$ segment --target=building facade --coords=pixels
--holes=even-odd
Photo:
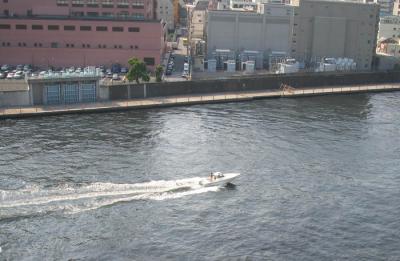
[[[392,15],[394,10],[394,0],[376,0],[376,4],[377,2],[380,6],[380,15],[381,17],[388,16]]]
[[[161,20],[165,22],[169,30],[173,30],[175,27],[174,10],[174,6],[172,0],[157,0],[156,3],[157,3],[156,10],[156,15],[158,20]]]
[[[283,5],[265,4],[256,12],[219,10],[208,11],[207,36],[207,51],[209,55],[217,49],[228,49],[237,52],[245,50],[249,50],[262,52],[281,51],[286,52],[290,50],[290,42],[293,20],[293,7],[288,5]]]
[[[191,33],[191,37],[194,38],[204,39],[205,27],[207,20],[206,13],[208,6],[209,2],[204,0],[202,1],[198,1],[196,5],[191,12],[190,17],[191,15],[191,22],[190,27]]]
[[[23,0],[14,0],[12,1],[1,1],[0,6],[0,63],[17,64],[30,64],[41,67],[63,67],[67,66],[108,65],[116,63],[126,66],[128,59],[134,56],[142,59],[151,67],[159,63],[164,50],[165,34],[163,26],[160,22],[154,18],[152,1],[144,0],[39,0],[35,1]]]
[[[367,4],[348,2],[338,2],[306,0],[301,0],[295,3],[294,18],[294,23],[291,42],[291,56],[301,61],[309,62],[312,61],[318,61],[323,57],[347,57],[353,59],[357,64],[357,70],[370,70],[375,52],[379,18],[379,6],[376,4]]]
[[[395,16],[399,16],[400,14],[400,0],[395,0],[393,6],[393,15]]]
[[[400,38],[400,16],[387,16],[381,18],[379,23],[378,40],[390,38]]]

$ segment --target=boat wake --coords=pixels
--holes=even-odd
[[[42,188],[38,186],[31,186],[16,190],[0,190],[0,220],[5,219],[28,216],[45,214],[60,211],[64,213],[71,214],[78,213],[84,211],[91,210],[121,202],[126,202],[136,200],[162,200],[180,198],[185,196],[203,193],[213,191],[218,191],[219,187],[202,187],[198,183],[205,178],[195,178],[167,181],[162,180],[143,183],[129,184],[99,183],[95,183],[83,185],[62,185],[51,188]]]

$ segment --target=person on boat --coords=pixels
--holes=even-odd
[[[210,175],[210,180],[213,181],[214,179],[214,175],[212,171]]]

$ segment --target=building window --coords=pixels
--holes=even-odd
[[[75,26],[71,25],[65,25],[64,27],[64,31],[75,31]]]
[[[26,43],[23,43],[23,47],[26,47]]]
[[[8,3],[8,0],[3,0],[3,3]]]
[[[80,26],[80,31],[91,31],[91,26]]]
[[[113,0],[103,0],[102,3],[102,7],[105,8],[113,8],[114,6]]]
[[[82,44],[82,48],[85,48],[87,46],[84,44]]]
[[[108,30],[107,26],[97,26],[96,29],[96,31],[108,31]]]
[[[132,16],[134,19],[139,20],[144,20],[144,15],[141,13],[133,13]]]
[[[72,7],[83,7],[84,5],[84,1],[82,0],[72,0]]]
[[[32,25],[32,30],[43,30],[43,25]]]
[[[69,45],[72,47],[70,48],[74,48],[74,44]]]
[[[128,30],[130,32],[140,32],[140,28],[138,27],[129,27]]]
[[[99,43],[98,48],[102,48],[102,45],[100,44]]]
[[[34,43],[34,47],[37,47],[37,43]]]
[[[42,43],[39,43],[39,47],[42,47]]]
[[[17,30],[27,30],[27,25],[23,25],[17,24],[16,27]]]
[[[102,16],[109,17],[113,17],[113,13],[109,12],[104,12],[103,11]]]
[[[98,17],[99,15],[99,13],[97,12],[87,12],[87,16],[94,17]]]
[[[123,32],[124,30],[124,28],[122,27],[112,27],[112,31],[115,32]]]
[[[0,29],[11,29],[11,26],[8,24],[0,24]]]
[[[70,1],[66,0],[57,0],[57,6],[68,6],[68,2]]]
[[[86,47],[89,48],[91,47],[90,44],[87,44]]]
[[[9,10],[4,10],[4,12],[3,12],[5,16],[9,16]]]
[[[147,64],[145,65],[153,66],[151,65],[155,65],[155,59],[151,57],[144,57],[143,61]]]
[[[48,30],[59,30],[59,25],[48,25]]]
[[[87,0],[87,7],[98,7],[98,1],[96,0]]]
[[[144,9],[144,1],[140,0],[135,0],[137,1],[133,1],[132,4],[132,8],[137,9]]]
[[[51,44],[51,48],[58,48],[58,43],[56,42],[52,42]]]
[[[125,18],[129,17],[129,12],[127,11],[122,11],[116,14],[118,15],[116,16]]]
[[[122,49],[122,45],[119,45],[119,49]]]
[[[103,48],[106,48],[108,46],[104,45],[103,44]]]
[[[117,7],[120,8],[129,8],[129,1],[127,0],[119,0],[117,3]]]
[[[72,13],[71,11],[71,16],[78,17],[83,17],[84,16],[84,12],[80,11],[73,11]]]
[[[19,42],[18,45],[20,48],[22,46],[21,42]]]

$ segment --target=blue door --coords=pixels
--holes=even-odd
[[[81,102],[95,102],[96,100],[96,83],[94,82],[92,83],[83,83],[80,85],[81,97]]]
[[[45,87],[46,91],[46,98],[47,104],[51,105],[52,104],[60,104],[61,100],[60,89],[60,85],[50,85]]]
[[[79,85],[74,83],[72,84],[68,84],[64,85],[64,101],[66,104],[77,103],[79,102]]]

